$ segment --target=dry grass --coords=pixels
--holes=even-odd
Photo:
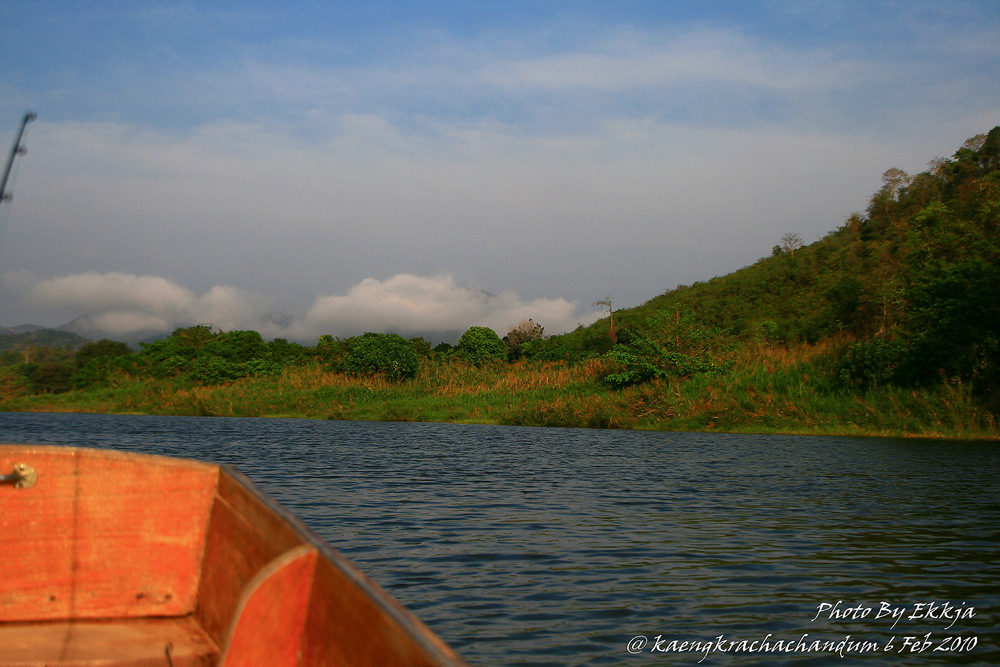
[[[851,340],[842,337],[816,345],[775,346],[749,345],[737,351],[733,370],[727,374],[698,376],[684,381],[657,381],[612,391],[600,379],[611,370],[602,358],[577,364],[520,362],[478,368],[457,361],[426,363],[416,378],[395,384],[380,377],[359,378],[327,371],[317,366],[289,368],[278,376],[245,379],[216,386],[195,386],[181,378],[154,380],[120,376],[104,387],[66,394],[31,396],[10,382],[0,382],[0,409],[237,416],[278,416],[339,419],[432,421],[704,431],[810,433],[998,438],[996,418],[977,403],[968,386],[953,382],[918,390],[887,388],[858,393],[838,385],[830,363]]]

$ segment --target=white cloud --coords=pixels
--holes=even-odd
[[[526,301],[513,292],[495,294],[458,285],[452,275],[425,277],[406,274],[399,274],[384,281],[370,278],[352,287],[343,295],[322,296],[316,300],[300,324],[306,331],[320,331],[350,335],[370,331],[391,331],[407,334],[426,332],[461,332],[471,326],[488,326],[504,336],[509,327],[531,318],[545,326],[550,333],[561,333],[575,328],[577,324],[594,321],[598,315],[591,313],[579,314],[577,304],[563,299],[537,299]]]
[[[458,285],[451,275],[428,277],[400,274],[383,281],[369,278],[350,288],[344,295],[321,295],[304,314],[276,317],[267,307],[270,301],[229,286],[216,286],[200,296],[160,276],[89,272],[40,280],[22,273],[7,276],[8,287],[16,282],[39,306],[62,308],[71,306],[87,313],[75,321],[74,326],[87,336],[117,336],[128,340],[196,324],[209,324],[221,330],[250,329],[259,331],[265,338],[284,337],[310,344],[323,334],[346,337],[370,331],[455,338],[470,326],[489,326],[502,336],[510,326],[530,318],[546,327],[549,333],[561,333],[597,319],[599,313],[579,313],[576,304],[563,299],[524,300],[511,291],[497,294]]]
[[[139,311],[116,311],[112,310],[83,316],[73,323],[74,329],[83,335],[93,338],[113,337],[120,336],[128,340],[137,335],[141,337],[148,335],[169,332],[176,328],[176,324],[169,318]]]
[[[160,276],[131,274],[120,272],[87,272],[42,279],[24,273],[8,275],[6,282],[9,286],[19,286],[26,299],[46,308],[69,309],[82,314],[74,326],[88,331],[90,335],[102,334],[128,337],[152,333],[170,332],[173,328],[207,322],[225,330],[248,327],[262,321],[263,306],[251,295],[229,286],[215,286],[202,296],[197,296],[190,290]]]
[[[48,307],[75,307],[86,311],[135,310],[151,314],[172,314],[189,310],[194,299],[190,291],[163,278],[155,276],[139,276],[117,272],[102,273],[90,272],[37,281],[31,288],[31,296]]]
[[[844,85],[870,75],[870,68],[864,68],[861,62],[845,58],[835,60],[823,51],[793,50],[756,41],[737,31],[725,30],[701,30],[674,36],[661,37],[649,32],[621,31],[611,38],[588,44],[581,49],[492,62],[483,66],[480,72],[481,81],[511,90],[580,88],[615,93],[631,88],[656,88],[687,83],[739,84],[777,90],[814,90],[832,85]]]

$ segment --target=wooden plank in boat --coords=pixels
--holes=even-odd
[[[158,619],[132,619],[125,621],[88,621],[29,623],[0,623],[0,664],[10,667],[38,667],[42,665],[82,666],[95,665],[106,667],[149,665],[163,667],[172,663],[174,667],[215,664],[220,650],[190,616],[178,618]]]

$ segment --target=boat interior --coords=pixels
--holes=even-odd
[[[428,665],[464,663],[413,616],[340,555],[237,472],[227,467],[179,459],[81,448],[2,445],[0,453],[0,506],[3,576],[0,580],[0,665]]]

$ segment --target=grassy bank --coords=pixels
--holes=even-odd
[[[200,386],[184,378],[158,379],[113,376],[104,386],[57,394],[28,395],[10,391],[0,399],[0,409],[11,411],[56,411],[250,417],[287,417],[354,420],[419,421],[549,426],[761,433],[832,434],[999,439],[996,417],[977,403],[969,387],[953,381],[915,390],[889,386],[853,392],[834,381],[829,363],[836,341],[819,345],[792,347],[747,346],[739,351],[733,370],[722,375],[700,375],[684,381],[660,380],[613,391],[601,381],[609,363],[601,358],[578,364],[525,362],[478,367],[454,361],[425,363],[416,377],[399,383],[329,372],[316,365],[286,368],[280,375],[246,378],[218,385]]]

